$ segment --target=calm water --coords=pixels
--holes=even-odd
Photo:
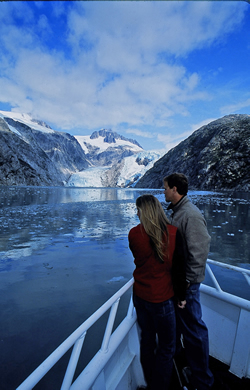
[[[163,191],[155,190],[60,188],[26,188],[0,187],[0,353],[0,377],[2,390],[14,389],[63,341],[92,313],[132,277],[134,266],[132,256],[128,247],[127,235],[130,228],[138,223],[135,205],[135,199],[143,193],[153,193],[164,203]],[[190,192],[189,197],[203,212],[207,220],[209,233],[212,237],[210,259],[250,268],[249,217],[250,194],[236,193],[225,194],[204,192]],[[220,281],[222,288],[250,300],[249,288],[241,277],[226,270],[220,271],[215,266],[214,270]],[[38,385],[35,389],[52,390],[60,387],[62,369],[66,363],[62,362],[54,368],[51,374]],[[84,365],[91,354],[100,347],[98,337],[95,336],[95,342],[86,339],[83,356],[80,364]],[[125,308],[121,307],[121,315]]]

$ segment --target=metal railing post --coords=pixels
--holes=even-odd
[[[103,352],[107,352],[108,350],[108,346],[114,323],[118,306],[120,299],[119,297],[116,302],[114,302],[111,308],[109,317],[102,343],[101,350]]]
[[[133,317],[133,313],[135,309],[134,308],[133,299],[132,294],[130,300],[130,301],[127,314],[127,317],[131,318]]]
[[[87,332],[84,332],[82,336],[75,342],[71,355],[66,372],[64,378],[61,388],[61,390],[69,390],[70,387],[75,373],[76,368],[79,358],[82,348],[85,337]]]
[[[221,291],[222,291],[222,290],[214,274],[211,269],[211,268],[207,263],[206,265],[206,269],[208,272],[214,284],[214,288],[215,286],[216,290]]]
[[[249,286],[250,286],[250,277],[246,272],[242,272],[242,273],[246,280]]]

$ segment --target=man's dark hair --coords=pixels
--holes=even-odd
[[[181,195],[187,195],[188,189],[188,180],[186,176],[184,174],[180,173],[174,173],[169,175],[164,178],[164,183],[165,181],[167,182],[169,187],[172,188],[175,186],[177,188],[177,192]]]

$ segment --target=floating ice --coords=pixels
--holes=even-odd
[[[114,277],[107,281],[109,282],[107,283],[112,282],[118,282],[125,279],[123,276],[117,276],[119,277]]]

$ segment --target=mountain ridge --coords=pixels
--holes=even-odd
[[[133,186],[161,154],[144,151],[137,141],[122,136],[108,128],[93,132],[90,136],[73,136],[67,133],[55,131],[43,121],[34,119],[28,114],[24,114],[0,111],[0,185],[21,185],[70,186],[113,187],[118,186],[122,187]],[[128,170],[128,160],[131,166]]]
[[[158,160],[151,169],[150,168],[134,187],[139,188],[162,188],[162,182],[164,177],[174,172],[179,172],[183,173],[188,177],[190,185],[190,189],[198,190],[233,190],[250,191],[250,176],[249,172],[250,162],[250,115],[244,114],[231,114],[213,121],[197,130]]]
[[[33,119],[30,115],[0,111],[0,185],[23,185],[112,187],[161,188],[164,176],[174,172],[182,172],[189,177],[190,189],[201,190],[232,190],[250,191],[249,167],[250,163],[250,115],[244,114],[231,114],[213,121],[197,130],[164,155],[156,151],[144,151],[137,141],[123,137],[109,129],[103,129],[94,132],[89,136],[73,136],[67,133],[56,131],[42,121]]]
[[[103,142],[110,143],[116,143],[116,140],[120,140],[127,141],[131,143],[136,145],[142,149],[143,149],[139,143],[135,140],[133,139],[129,139],[115,132],[114,132],[110,129],[102,129],[98,131],[95,131],[91,134],[90,139],[95,139],[99,137],[99,136],[104,138]]]
[[[29,127],[33,124],[29,116],[27,122],[29,125],[25,124],[25,120],[20,121],[6,116],[1,110],[0,123],[0,184],[7,185],[40,185],[61,186],[68,180],[72,173],[88,167],[89,165],[84,152],[75,138],[67,133],[57,132],[48,127],[35,122],[35,128]]]

